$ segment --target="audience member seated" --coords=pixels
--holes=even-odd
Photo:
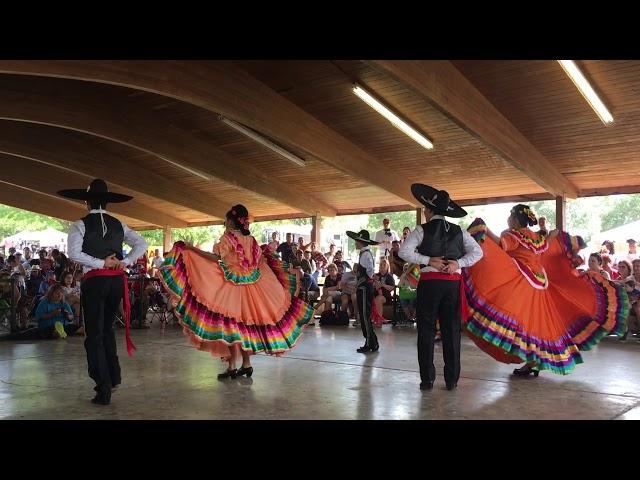
[[[22,263],[25,270],[29,270],[32,265],[31,262],[32,258],[31,253],[31,251],[29,247],[25,247],[23,250]]]
[[[326,269],[328,265],[328,261],[326,257],[318,250],[315,242],[311,242],[311,257],[316,264],[316,270],[314,274],[316,281],[319,276],[326,276]]]
[[[303,252],[303,270],[316,278],[317,278],[316,270],[316,264],[312,257],[311,251],[307,250]],[[306,271],[305,269],[308,264],[308,270],[310,271]],[[315,276],[313,275],[316,274]]]
[[[333,263],[335,264],[338,269],[338,274],[343,275],[347,270],[351,270],[351,268],[350,264],[342,259],[342,251],[338,250],[335,254]]]
[[[410,227],[406,226],[403,229],[402,236],[400,240],[400,243],[403,243],[409,235],[411,232],[411,231]]]
[[[270,242],[268,244],[269,249],[274,252],[276,252],[278,248],[279,244],[278,237],[278,232],[273,231],[275,232],[272,233],[271,239],[272,238]]]
[[[303,251],[303,252],[307,250],[311,243],[307,244],[304,243],[304,239],[301,235],[298,239],[297,246],[298,249]]]
[[[378,314],[375,319],[373,318],[375,327],[381,327],[382,323],[388,323],[391,321],[383,317],[383,305],[386,304],[391,305],[392,301],[392,295],[395,289],[395,281],[392,274],[390,272],[390,266],[387,259],[381,259],[378,273],[374,274],[373,283],[375,294],[374,300]]]
[[[411,287],[409,280],[407,277],[411,264],[405,264],[402,275],[400,277],[398,285],[399,287],[399,293],[398,293],[400,304],[407,319],[414,322],[416,318],[417,296],[417,290]]]
[[[43,275],[45,275],[51,270],[53,270],[53,262],[48,257],[47,251],[43,248],[38,252],[39,258],[39,264],[41,268]]]
[[[159,249],[155,249],[153,259],[152,257],[151,266],[151,275],[152,277],[156,277],[158,273],[158,269],[163,265],[164,259],[162,255],[161,256],[160,251]]]
[[[75,322],[77,325],[80,314],[80,287],[74,284],[74,277],[72,272],[66,272],[63,274],[62,285],[64,296],[64,302],[70,305],[74,312],[75,318]]]
[[[354,325],[359,326],[359,315],[357,307],[357,298],[356,294],[357,288],[357,264],[353,271],[341,273],[341,279],[339,283],[339,287],[341,292],[341,310],[345,312],[351,311],[356,320]],[[339,273],[339,266],[338,271]]]
[[[624,259],[625,259],[631,263],[635,260],[639,258],[638,256],[637,249],[637,244],[636,240],[632,239],[629,239],[625,242],[627,242],[629,247],[628,253]]]
[[[23,248],[23,261],[29,264],[29,269],[33,264],[30,262],[33,260],[32,253],[31,249],[27,246]],[[25,265],[25,269],[27,268]]]
[[[46,281],[41,274],[40,265],[35,265],[30,268],[30,275],[26,282],[26,287],[27,295],[35,299],[34,306],[39,300],[46,292],[46,287],[44,290],[42,286],[44,284],[48,286],[46,283]]]
[[[331,243],[329,247],[329,251],[324,254],[324,255],[327,260],[328,264],[330,263],[334,263],[335,265],[335,260],[336,248],[335,244]]]
[[[403,269],[406,262],[399,256],[400,242],[398,241],[392,241],[392,248],[390,253],[389,260],[390,265],[392,274],[399,278],[403,273]]]
[[[539,228],[537,233],[542,236],[548,236],[548,232],[546,224],[546,218],[544,217],[540,217],[539,216],[538,221]]]
[[[629,332],[633,334],[640,334],[640,259],[635,259],[632,264],[632,274],[625,280],[625,289],[629,296],[629,300],[631,304],[631,311],[627,321],[628,329],[620,340],[626,340]],[[619,261],[619,271],[621,266],[620,264],[624,261]]]
[[[282,243],[277,247],[276,252],[280,254],[280,257],[282,261],[287,263],[291,263],[294,258],[295,258],[293,248],[294,245],[292,241],[292,234],[287,232],[286,237],[286,242]]]
[[[332,263],[327,266],[328,275],[325,277],[322,295],[315,309],[314,315],[321,315],[324,310],[331,310],[334,303],[341,301],[341,293],[339,289],[339,284],[341,280],[341,276],[339,274],[335,264]]]
[[[22,254],[18,252],[14,255],[11,255],[7,260],[8,265],[12,268],[12,273],[18,275],[22,277],[22,281],[26,280],[26,271],[22,263]]]
[[[38,333],[41,338],[64,338],[68,335],[83,334],[84,332],[83,328],[76,325],[73,322],[74,315],[70,305],[64,302],[64,292],[61,284],[55,284],[49,288],[46,294],[39,302],[36,312],[36,319],[38,323]]]
[[[620,275],[612,264],[612,259],[608,253],[601,253],[601,257],[603,262],[602,267],[609,275],[611,280],[617,280]]]
[[[13,299],[16,303],[16,314],[19,322],[20,328],[24,329],[28,328],[29,322],[29,313],[33,307],[34,297],[28,295],[27,292],[26,282],[27,276],[25,269],[19,259],[21,257],[21,253],[17,252],[16,255],[12,255],[7,258],[7,268],[9,269],[10,275],[15,281],[17,292],[17,296]]]
[[[589,256],[588,267],[589,271],[598,273],[608,280],[611,280],[609,273],[602,268],[603,262],[601,255],[597,253],[593,253]]]
[[[51,253],[51,259],[53,263],[53,268],[55,275],[57,281],[61,282],[63,273],[68,270],[69,265],[69,261],[67,257],[57,249],[53,249]]]

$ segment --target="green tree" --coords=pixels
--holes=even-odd
[[[60,231],[67,232],[72,222],[65,221],[4,205],[0,205],[0,239],[26,230],[35,231],[40,231],[50,227]]]
[[[151,230],[139,231],[140,235],[146,240],[149,246],[163,245],[163,232],[160,228],[156,230]]]
[[[640,194],[635,194],[633,195],[621,195],[613,198],[608,207],[602,213],[602,230],[608,230],[640,219]]]

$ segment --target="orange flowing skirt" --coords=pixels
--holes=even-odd
[[[200,255],[192,250],[185,249],[183,242],[177,242],[166,258],[161,271],[164,284],[173,295],[178,316],[184,331],[197,349],[209,351],[212,355],[226,359],[230,358],[232,349],[236,344],[245,351],[253,353],[263,352],[268,354],[279,355],[293,348],[301,334],[303,328],[313,316],[312,308],[296,296],[299,284],[297,272],[268,252],[264,251],[257,268],[251,272],[234,271],[229,274],[229,267]]]
[[[577,238],[562,232],[550,242],[548,250],[542,254],[541,262],[546,272],[548,284],[546,288],[536,288],[517,266],[516,261],[490,239],[483,241],[483,221],[477,220],[468,228],[481,245],[484,257],[472,267],[463,269],[463,273],[470,315],[465,323],[466,331],[481,349],[499,361],[507,363],[537,362],[540,369],[566,375],[579,363],[583,362],[579,350],[588,350],[607,334],[622,334],[629,309],[628,299],[625,290],[596,273],[579,274],[572,264],[572,256],[577,250]]]

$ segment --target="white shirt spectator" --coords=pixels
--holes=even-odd
[[[152,261],[152,264],[154,268],[159,268],[161,267],[163,262],[164,262],[164,258],[161,256],[155,256]]]
[[[399,241],[400,238],[396,232],[390,229],[383,229],[377,232],[376,232],[374,240],[379,243],[378,248],[379,256],[386,256],[391,250],[393,241]]]

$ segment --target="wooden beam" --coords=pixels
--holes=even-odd
[[[39,162],[93,178],[101,178],[113,185],[126,188],[200,212],[219,218],[224,215],[225,209],[220,203],[216,207],[216,199],[192,190],[186,196],[180,185],[139,167],[133,162],[125,160],[107,150],[88,136],[47,126],[29,123],[2,120],[0,124],[0,152]]]
[[[459,205],[464,207],[469,206],[485,205],[505,203],[525,203],[537,201],[542,201],[553,200],[556,198],[552,195],[547,193],[541,194],[534,194],[498,197],[493,197],[469,199],[459,200],[455,199],[455,202]]]
[[[63,90],[51,88],[47,91],[46,83],[41,86],[26,84],[0,88],[0,118],[17,121],[34,122],[79,131],[121,143],[157,156],[169,162],[202,174],[206,178],[215,177],[235,186],[264,196],[309,213],[320,211],[324,214],[333,215],[336,211],[325,203],[306,194],[300,193],[288,183],[269,175],[258,168],[231,155],[212,144],[197,137],[184,128],[163,121],[151,111],[138,107],[123,96],[116,96],[110,91],[87,84]],[[215,216],[223,218],[227,207],[223,201],[211,198],[209,202],[218,212]]]
[[[0,181],[1,185],[0,190],[0,203],[21,209],[55,218],[72,222],[78,220],[87,214],[87,210],[78,204],[73,202],[68,201],[60,197],[55,198],[50,195],[44,194],[10,184]],[[116,215],[119,219],[123,221],[128,225],[135,225],[140,221],[121,215]]]
[[[56,195],[57,191],[66,188],[81,188],[88,183],[85,177],[22,158],[16,162],[16,157],[0,153],[0,181],[50,195],[56,198],[63,198]],[[188,226],[187,222],[132,200],[131,202],[109,204],[109,210],[136,219],[148,224],[163,225]],[[68,201],[84,207],[84,202]],[[11,168],[17,165],[17,168]]]
[[[580,193],[579,197],[603,196],[623,194],[635,194],[640,193],[640,185],[634,185],[630,186],[611,187],[601,188],[581,189],[579,193]]]
[[[411,182],[394,173],[389,167],[278,93],[250,75],[233,62],[223,61],[67,61],[4,61],[0,62],[0,72],[7,73],[58,77],[112,84],[147,91],[181,100],[223,115],[277,140],[304,150],[324,162],[355,177],[360,178],[407,201],[415,207],[416,202],[410,191]]]
[[[417,209],[416,210],[416,225],[420,225],[424,224],[426,219],[424,213],[424,209],[425,208],[421,207]]]
[[[172,237],[172,232],[170,227],[166,226],[163,229],[163,247],[164,253],[168,253],[171,249],[173,244]]]
[[[311,241],[316,243],[316,245],[320,245],[321,233],[321,218],[319,215],[315,215],[315,216],[312,217],[312,220]]]
[[[412,205],[394,205],[396,206],[380,207],[363,208],[351,209],[343,209],[338,211],[337,214],[338,216],[349,215],[372,214],[379,213],[385,213],[416,210],[416,207]]]
[[[400,60],[379,60],[370,62],[376,68],[390,75],[403,84],[424,97],[444,114],[498,153],[513,166],[524,173],[550,193],[576,198],[578,194],[577,188],[529,142],[527,138],[480,93],[469,80],[448,61]]]
[[[556,196],[556,209],[555,228],[566,232],[566,209],[567,207],[566,198],[562,196]]]

